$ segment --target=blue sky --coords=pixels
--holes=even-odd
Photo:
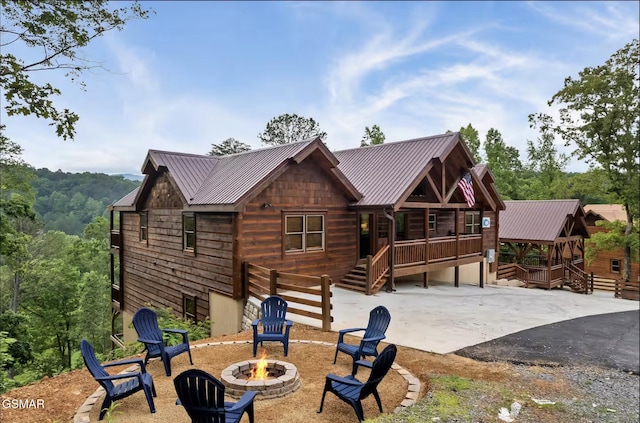
[[[614,52],[639,35],[639,2],[164,2],[144,2],[156,12],[147,20],[133,21],[121,32],[113,32],[95,41],[85,52],[86,57],[102,62],[109,71],[97,70],[85,75],[86,92],[66,80],[62,74],[38,74],[64,91],[56,100],[58,106],[69,107],[80,115],[75,142],[59,140],[45,122],[32,118],[0,116],[7,127],[7,135],[24,147],[24,159],[34,167],[73,172],[139,173],[148,148],[206,154],[212,145],[231,137],[260,148],[258,136],[272,117],[289,112],[316,119],[328,135],[326,142],[333,151],[358,146],[365,127],[379,124],[389,142],[442,133],[472,123],[483,137],[491,126],[499,130],[508,144],[517,147],[526,162],[526,143],[539,135],[528,127],[527,114],[540,111],[553,112],[546,104],[568,76],[576,76],[584,67],[601,65]],[[584,171],[588,166],[574,160],[568,170]]]

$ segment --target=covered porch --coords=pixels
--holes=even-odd
[[[396,212],[388,212],[384,209],[367,211],[358,213],[359,228],[358,247],[360,257],[354,269],[336,285],[363,292],[368,295],[374,294],[386,284],[387,290],[393,290],[395,286],[395,277],[422,274],[423,287],[429,287],[429,273],[448,268],[454,268],[453,284],[459,287],[459,266],[479,262],[478,275],[479,286],[484,285],[483,216],[489,231],[491,224],[491,218],[483,215],[482,210],[460,209],[422,209],[404,208]]]

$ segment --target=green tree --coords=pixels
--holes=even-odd
[[[286,144],[311,138],[319,137],[324,140],[327,134],[321,130],[318,123],[312,118],[307,118],[299,116],[295,114],[284,114],[273,118],[268,122],[264,131],[257,136],[265,145],[275,145]]]
[[[461,127],[460,132],[468,147],[473,156],[476,163],[480,163],[482,161],[480,155],[480,147],[481,143],[478,131],[470,123],[465,127]]]
[[[484,146],[487,163],[495,176],[497,188],[500,194],[507,199],[519,199],[518,188],[518,179],[517,175],[522,169],[522,165],[519,158],[519,151],[514,147],[506,145],[501,134],[497,129],[491,128],[486,135]]]
[[[14,365],[25,365],[31,361],[33,357],[32,350],[32,346],[29,338],[28,325],[28,317],[22,313],[16,313],[12,311],[6,311],[0,314],[0,327],[6,332],[8,337],[15,339],[8,347],[7,351],[11,356],[11,360],[6,362],[0,361],[0,365],[7,370],[9,379],[13,379],[14,375]]]
[[[536,143],[529,140],[527,142],[527,149],[528,157],[527,170],[534,173],[534,177],[532,183],[533,192],[536,193],[534,197],[529,196],[526,198],[537,199],[547,199],[556,198],[554,190],[558,181],[566,178],[563,172],[569,161],[569,157],[565,154],[559,153],[554,143],[555,139],[554,134],[548,130],[544,130],[541,134]]]
[[[34,343],[38,348],[40,355],[49,349],[56,354],[51,357],[45,353],[47,359],[55,358],[54,363],[45,363],[50,370],[48,374],[57,369],[71,368],[71,355],[78,342],[76,331],[80,301],[80,272],[72,265],[64,260],[56,259],[41,259],[32,261],[30,268],[25,277],[22,303],[22,307],[33,321]]]
[[[48,83],[36,83],[30,77],[30,73],[43,71],[62,70],[73,82],[79,82],[84,90],[84,84],[78,80],[84,71],[100,66],[98,62],[92,61],[84,54],[83,49],[94,39],[113,29],[121,30],[129,20],[136,18],[147,18],[149,13],[136,2],[125,7],[115,8],[107,0],[77,1],[15,1],[1,0],[2,16],[0,23],[0,37],[2,41],[2,48],[0,52],[0,88],[4,96],[4,106],[8,116],[19,115],[34,115],[47,120],[54,127],[58,136],[66,140],[74,138],[76,124],[79,118],[77,114],[65,108],[61,109],[55,106],[52,98],[61,94],[61,90]]]
[[[560,106],[558,123],[544,112],[528,116],[532,126],[540,126],[543,130],[550,131],[558,135],[565,141],[566,145],[575,147],[574,154],[580,159],[586,160],[590,165],[603,169],[609,180],[609,189],[624,205],[627,216],[626,236],[632,235],[634,230],[634,217],[638,217],[638,209],[640,201],[639,184],[640,165],[639,161],[640,153],[639,133],[640,121],[640,81],[638,77],[638,64],[640,60],[640,41],[635,39],[615,53],[602,66],[588,67],[579,72],[578,78],[569,77],[565,79],[563,88],[555,94],[549,102],[549,106]],[[631,250],[629,245],[620,245],[624,250],[624,273],[626,278],[630,278],[631,268]]]
[[[384,134],[378,125],[374,125],[370,128],[365,126],[365,132],[361,140],[360,147],[365,147],[367,146],[383,144],[386,138]]]
[[[218,144],[212,144],[212,149],[208,154],[211,156],[223,156],[242,152],[251,150],[251,146],[245,143],[243,143],[234,138],[229,138]]]

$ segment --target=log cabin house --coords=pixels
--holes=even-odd
[[[624,270],[624,252],[622,248],[599,251],[595,260],[591,263],[585,263],[585,272],[592,273],[599,277],[613,279],[619,279],[623,278]],[[607,231],[606,227],[596,225],[597,221],[606,221],[611,222],[616,221],[627,222],[626,212],[623,205],[617,204],[595,204],[593,205],[585,205],[584,209],[586,214],[585,219],[587,226],[590,235],[601,232]],[[640,259],[636,258],[636,260],[632,261],[630,281],[640,281],[640,270],[637,263]],[[590,248],[587,242],[586,248]]]
[[[121,314],[126,340],[128,324],[135,310],[147,303],[168,307],[188,318],[200,320],[210,316],[214,322],[212,334],[239,332],[244,299],[243,261],[282,271],[317,276],[327,273],[337,285],[372,295],[385,285],[391,289],[399,276],[421,274],[426,288],[429,279],[483,284],[485,279],[495,279],[497,265],[492,259],[497,247],[498,212],[505,207],[495,187],[494,177],[486,166],[476,166],[459,132],[342,151],[332,153],[319,138],[220,157],[150,150],[142,166],[145,177],[140,187],[111,206],[112,298],[115,317]],[[468,172],[475,191],[475,205],[469,207],[457,184]]]
[[[568,283],[570,287],[575,273],[584,281],[584,254],[585,238],[589,237],[586,224],[584,211],[578,199],[570,200],[531,200],[505,201],[505,210],[500,213],[499,239],[501,246],[499,257],[500,266],[515,263],[526,271],[526,284],[549,289]],[[582,284],[575,286],[575,290],[583,290]],[[521,274],[518,279],[525,279]]]

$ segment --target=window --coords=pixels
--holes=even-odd
[[[299,252],[324,251],[324,237],[325,233],[324,226],[324,215],[287,215],[285,218],[285,252]]]
[[[196,238],[195,221],[195,214],[183,214],[183,249],[189,251],[194,251],[195,249]]]
[[[480,212],[465,212],[465,234],[480,234]]]
[[[611,273],[620,273],[621,265],[621,260],[617,259],[611,259],[610,262],[610,269]]]
[[[197,321],[196,308],[196,297],[192,295],[184,294],[183,292],[183,318],[186,320],[190,320],[195,323]]]
[[[141,212],[139,215],[139,237],[141,242],[147,242],[148,240],[148,216],[147,212]]]
[[[385,214],[379,214],[378,216],[378,220],[377,224],[378,228],[378,238],[388,238],[389,234],[388,235],[389,229],[389,220],[383,215]]]
[[[405,213],[397,213],[395,216],[396,236],[396,240],[406,240],[408,231],[408,215]]]
[[[436,230],[436,224],[437,220],[436,218],[436,214],[429,214],[428,221],[428,229],[431,230]]]

